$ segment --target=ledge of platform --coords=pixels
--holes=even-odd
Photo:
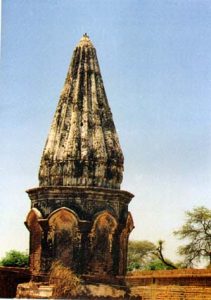
[[[100,196],[104,196],[106,195],[110,200],[118,198],[128,204],[134,196],[133,194],[127,191],[114,189],[103,188],[95,187],[73,186],[49,186],[47,187],[38,187],[30,189],[26,191],[30,197],[31,200],[47,198],[55,199],[60,198],[77,197],[81,197],[85,198],[94,199],[96,195]]]

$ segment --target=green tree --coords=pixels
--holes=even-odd
[[[153,270],[172,269],[176,269],[177,265],[173,264],[169,259],[165,258],[164,259],[163,251],[163,247],[164,241],[158,241],[157,245],[149,241],[145,240],[143,241],[129,241],[128,248],[128,271],[131,271],[139,269],[146,270]]]
[[[149,262],[155,257],[154,252],[156,249],[156,245],[151,242],[146,240],[140,241],[134,240],[130,240],[128,246],[128,270],[131,271],[134,269],[144,269]]]
[[[29,255],[27,253],[18,251],[16,250],[10,250],[10,251],[6,253],[5,257],[0,260],[0,264],[1,266],[18,267],[28,267],[29,263]]]
[[[157,246],[155,254],[158,258],[158,259],[161,263],[161,265],[166,266],[160,269],[177,269],[176,265],[171,262],[170,260],[165,258],[163,254],[163,247],[164,241],[160,240],[158,242],[158,246]],[[159,264],[158,265],[159,267]]]
[[[185,245],[180,247],[178,251],[180,255],[184,256],[184,262],[187,267],[193,267],[195,263],[201,262],[203,259],[207,260],[209,265],[211,265],[211,210],[202,206],[194,208],[192,211],[186,211],[186,221],[184,225],[178,230],[173,233],[181,239],[185,239],[189,242]]]
[[[165,265],[167,264],[165,263],[158,258],[156,259],[155,259],[150,262],[149,263],[146,267],[147,270],[168,270],[175,269],[171,266],[169,265]],[[172,262],[168,261],[170,265],[170,263]]]
[[[169,259],[164,257],[163,252],[163,247],[164,241],[158,241],[157,245],[151,242],[145,240],[143,241],[129,241],[128,248],[128,271],[139,270],[137,269],[144,270],[168,270],[177,269],[177,268],[182,266],[182,264],[176,264],[172,263]]]

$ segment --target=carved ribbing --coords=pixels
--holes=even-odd
[[[111,188],[119,189],[122,181],[123,169],[123,156],[105,91],[102,79],[95,49],[88,36],[85,34],[75,49],[65,82],[46,143],[42,157],[39,174],[40,186],[87,186]]]

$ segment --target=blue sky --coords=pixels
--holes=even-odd
[[[211,34],[211,1],[165,0],[156,1],[146,0],[76,0],[2,0],[1,80],[0,84],[1,94],[0,111],[1,157],[0,168],[1,178],[0,191],[1,195],[0,208],[1,213],[0,224],[1,241],[0,256],[12,248],[23,250],[28,248],[28,233],[23,223],[30,208],[30,202],[24,190],[38,186],[38,171],[41,155],[74,48],[83,34],[87,32],[96,47],[104,83],[125,158],[125,170],[122,188],[136,194],[130,205],[136,227],[131,236],[134,239],[147,239],[154,242],[163,238],[166,242],[166,255],[176,260],[176,248],[180,244],[172,234],[184,221],[184,211],[200,205],[210,207],[211,199]]]

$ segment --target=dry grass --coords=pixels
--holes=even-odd
[[[66,267],[59,261],[55,261],[52,265],[50,273],[50,276],[49,283],[54,285],[53,293],[52,297],[57,299],[66,298],[70,299],[76,297],[79,292],[81,284],[80,280],[70,269]]]

